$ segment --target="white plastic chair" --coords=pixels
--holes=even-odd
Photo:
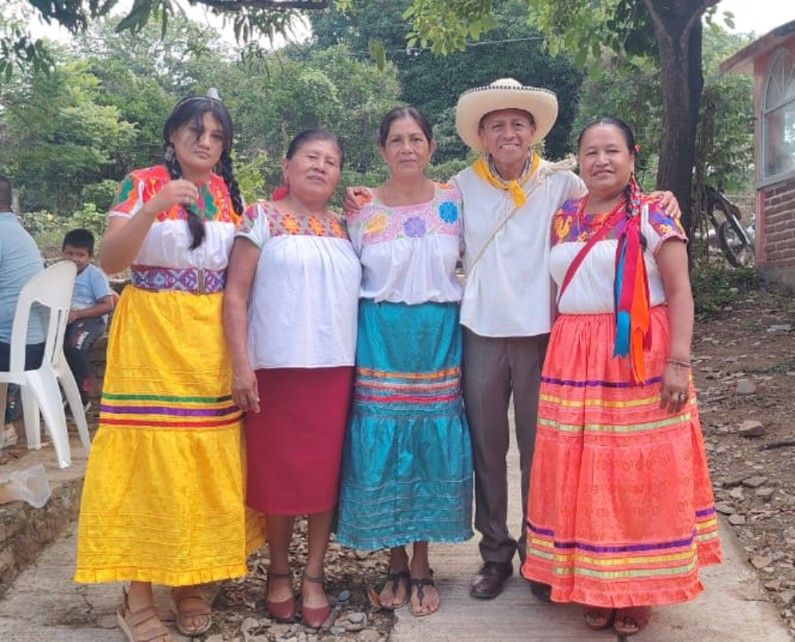
[[[77,384],[63,354],[63,341],[70,308],[76,270],[75,264],[70,261],[62,261],[51,266],[29,280],[22,289],[17,302],[11,335],[9,372],[0,372],[0,383],[15,383],[21,385],[25,429],[29,449],[40,449],[41,443],[40,411],[54,446],[60,467],[65,468],[72,464],[64,409],[58,384],[59,380],[65,392],[84,450],[88,455],[90,440],[85,414]],[[44,355],[40,367],[25,371],[25,349],[29,318],[34,302],[49,309],[49,318]]]

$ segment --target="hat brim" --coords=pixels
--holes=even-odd
[[[476,151],[482,153],[486,151],[481,142],[479,134],[480,122],[485,115],[491,112],[507,109],[518,109],[531,113],[535,122],[536,130],[531,144],[535,144],[546,136],[552,128],[558,115],[558,102],[554,93],[548,90],[533,87],[499,86],[491,85],[470,90],[460,96],[456,110],[456,127],[458,135],[467,146]]]

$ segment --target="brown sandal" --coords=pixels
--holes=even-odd
[[[123,598],[122,603],[117,610],[117,623],[126,636],[129,642],[175,642],[168,630],[162,623],[155,607],[151,604],[133,613],[129,606],[127,590],[123,590]],[[157,621],[158,626],[147,628],[142,627],[146,622]]]
[[[405,588],[405,594],[404,598],[400,603],[388,605],[381,604],[381,608],[388,610],[395,610],[403,607],[409,602],[411,589],[410,584],[410,572],[405,571],[392,571],[387,573],[384,588],[389,584],[391,589],[393,600],[397,594],[400,585],[403,584]],[[380,593],[379,595],[379,604],[380,602]]]
[[[651,607],[647,606],[638,606],[634,607],[622,608],[616,611],[613,628],[619,635],[628,636],[636,634],[644,629],[648,624],[651,618]]]
[[[175,625],[180,634],[190,637],[199,637],[208,631],[212,625],[212,611],[207,603],[196,587],[178,587],[172,589],[171,593],[174,604]],[[190,622],[202,618],[207,618],[198,626],[189,626]],[[186,600],[196,600],[196,604],[185,606]]]
[[[584,610],[583,614],[586,625],[592,630],[597,631],[605,629],[609,627],[613,624],[615,618],[616,610],[612,608],[602,607],[589,607]]]
[[[410,578],[410,587],[412,588],[416,587],[416,593],[420,608],[424,606],[425,590],[425,586],[435,587],[435,581],[432,579],[433,571],[431,571],[430,576],[419,578]],[[413,603],[410,603],[409,607],[411,614],[417,617],[422,617],[430,615],[434,613],[438,610],[439,606],[431,610],[427,611],[421,610],[414,607]]]

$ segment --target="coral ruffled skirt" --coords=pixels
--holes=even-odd
[[[93,442],[84,484],[79,522],[76,582],[143,581],[176,586],[202,583],[246,575],[246,554],[262,542],[262,521],[246,511],[244,503],[245,478],[240,414],[231,397],[231,376],[221,324],[221,294],[198,295],[181,292],[150,292],[130,286],[124,290],[112,322],[98,430]]]
[[[552,601],[612,607],[674,603],[692,599],[703,589],[698,568],[721,561],[715,511],[693,385],[687,404],[677,415],[659,408],[661,381],[669,344],[667,310],[660,306],[651,309],[652,345],[645,358],[645,385],[632,384],[627,360],[611,357],[614,327],[612,314],[562,315],[554,325],[542,377],[537,436],[532,466],[528,512],[528,545],[522,574],[528,579],[550,584]]]

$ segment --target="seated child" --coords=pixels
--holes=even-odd
[[[65,235],[62,246],[63,258],[74,262],[77,267],[77,272],[72,299],[72,304],[64,339],[64,353],[80,390],[81,398],[86,411],[90,405],[89,396],[92,380],[92,373],[90,363],[90,351],[93,344],[106,331],[107,315],[114,307],[114,297],[106,275],[97,267],[91,263],[94,250],[94,235],[87,229],[73,229]]]

